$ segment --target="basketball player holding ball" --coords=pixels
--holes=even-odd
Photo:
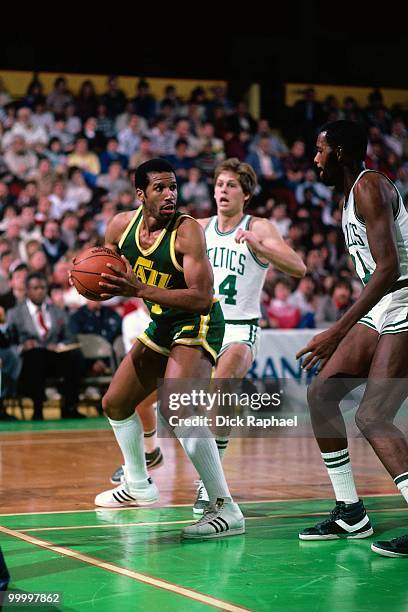
[[[106,247],[125,256],[126,273],[118,265],[108,264],[114,274],[103,274],[101,297],[108,298],[117,295],[143,298],[150,312],[153,321],[136,342],[117,370],[102,403],[124,457],[124,482],[115,488],[97,495],[95,504],[106,507],[138,506],[155,503],[158,499],[158,490],[147,473],[143,449],[143,432],[140,419],[134,408],[156,388],[158,378],[183,379],[187,378],[208,381],[224,337],[224,320],[219,302],[213,299],[213,276],[206,252],[204,233],[197,222],[189,216],[176,212],[177,186],[174,170],[167,161],[157,158],[139,165],[134,177],[137,197],[142,204],[136,212],[118,213],[109,224],[106,235]],[[196,438],[197,432],[193,426],[175,427],[174,432],[199,474],[209,495],[209,507],[199,521],[182,529],[182,537],[189,539],[210,539],[241,534],[245,532],[245,523],[239,507],[233,501],[225,479],[215,440],[212,436]]]

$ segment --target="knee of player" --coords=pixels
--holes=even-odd
[[[116,402],[113,394],[108,391],[102,398],[102,408],[105,415],[110,418],[114,420],[118,420],[122,417],[120,405]]]
[[[358,428],[363,434],[368,433],[375,428],[375,429],[380,428],[384,425],[386,419],[385,419],[373,409],[369,409],[362,405],[357,411],[355,417],[355,422]]]
[[[322,383],[316,379],[310,385],[307,390],[307,399],[309,407],[312,411],[318,410],[323,408],[323,406],[327,401],[327,388],[324,383]]]

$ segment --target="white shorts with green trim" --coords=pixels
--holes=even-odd
[[[380,335],[389,334],[394,334],[408,332],[408,288],[406,287],[385,295],[365,316],[361,318],[358,322],[367,326],[377,331]]]
[[[259,348],[260,338],[260,328],[257,320],[250,321],[246,322],[242,321],[236,322],[227,321],[225,323],[225,330],[223,344],[219,353],[218,358],[233,344],[246,344],[251,350],[253,362],[255,359]]]

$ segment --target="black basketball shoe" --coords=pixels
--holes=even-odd
[[[326,540],[344,538],[351,538],[358,539],[365,538],[373,534],[373,531],[363,503],[360,499],[357,503],[350,504],[340,501],[336,502],[336,506],[331,512],[328,518],[312,527],[304,530],[298,535],[301,540]]]
[[[408,557],[408,534],[386,541],[379,541],[375,542],[371,545],[371,549],[378,554],[383,556],[390,557]]]
[[[146,465],[148,470],[156,469],[162,465],[164,460],[160,447],[158,447],[150,453],[145,453]],[[120,484],[124,479],[124,473],[123,466],[121,466],[115,470],[110,479],[112,484]]]

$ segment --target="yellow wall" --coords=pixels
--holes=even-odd
[[[149,82],[151,91],[159,98],[163,97],[164,89],[169,84],[175,85],[178,95],[185,100],[189,98],[191,91],[198,85],[204,88],[208,94],[213,86],[218,85],[226,86],[226,82],[218,80],[204,80],[161,78],[145,78]],[[65,76],[67,80],[69,89],[76,95],[80,86],[84,80],[89,79],[93,81],[98,94],[103,93],[107,87],[106,83],[107,79],[106,75],[55,73],[41,72],[38,77],[43,84],[46,93],[49,93],[53,87],[53,83],[58,76]],[[10,94],[17,99],[25,94],[28,85],[32,79],[34,73],[27,71],[10,71],[0,70],[0,76]],[[118,79],[120,88],[123,89],[128,97],[133,97],[136,93],[136,85],[141,77],[119,76]]]
[[[350,96],[354,97],[359,104],[364,107],[368,104],[368,94],[373,91],[373,87],[358,87],[331,85],[310,85],[295,83],[287,83],[285,86],[285,98],[287,106],[292,106],[298,100],[303,98],[302,93],[298,93],[309,87],[313,87],[316,92],[316,97],[319,101],[323,101],[328,95],[332,95],[336,96],[342,105],[345,97]],[[396,103],[401,104],[404,108],[408,108],[408,90],[398,89],[380,88],[386,106],[391,106]]]

